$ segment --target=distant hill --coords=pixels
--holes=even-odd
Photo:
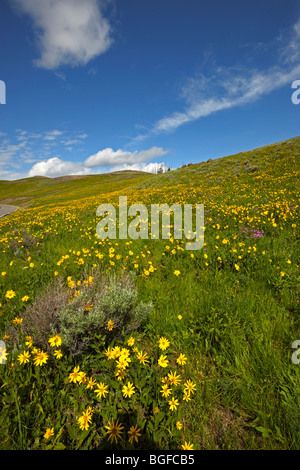
[[[154,176],[152,173],[126,170],[94,175],[69,175],[53,178],[49,178],[42,176],[38,176],[10,181],[0,181],[0,204],[14,204],[23,207],[51,203],[51,199],[55,194],[55,200],[57,203],[66,201],[72,199],[79,199],[99,194],[103,194],[135,186]]]
[[[131,190],[155,189],[172,187],[181,185],[192,188],[223,183],[228,184],[231,180],[237,182],[247,182],[249,178],[256,176],[261,177],[271,172],[273,177],[280,177],[293,164],[300,168],[300,135],[290,139],[232,155],[214,159],[210,158],[206,161],[190,165],[158,175],[139,171],[127,170],[95,175],[69,175],[53,178],[39,176],[11,181],[0,181],[0,204],[11,204],[22,207],[51,204],[54,195],[57,203],[100,195]]]

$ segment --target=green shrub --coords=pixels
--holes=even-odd
[[[81,355],[88,347],[93,339],[95,334],[105,336],[107,344],[114,339],[118,339],[139,328],[145,321],[148,317],[152,309],[152,305],[142,302],[138,302],[138,293],[129,277],[125,283],[118,279],[109,279],[107,284],[103,285],[94,282],[92,286],[82,290],[79,294],[57,313],[59,328],[59,333],[62,339],[64,345],[73,356]]]

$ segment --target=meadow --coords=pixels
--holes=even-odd
[[[19,206],[20,210],[0,220],[0,338],[3,342],[0,370],[0,449],[120,449],[271,450],[300,449],[300,365],[292,361],[292,343],[300,338],[299,300],[300,296],[299,268],[300,260],[299,204],[300,196],[300,136],[290,140],[156,175],[136,172],[129,172],[73,178],[50,179],[39,177],[10,182],[0,181],[0,202]],[[198,251],[185,250],[185,239],[175,239],[170,226],[170,239],[100,240],[96,235],[96,208],[103,203],[118,204],[119,195],[127,196],[129,204],[204,204],[205,214],[204,246]]]

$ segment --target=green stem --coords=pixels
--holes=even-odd
[[[13,388],[13,392],[16,405],[17,410],[18,424],[19,431],[19,435],[21,446],[21,450],[23,450],[23,439],[22,428],[21,419],[20,410],[18,402],[18,397],[15,388]]]

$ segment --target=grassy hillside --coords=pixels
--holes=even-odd
[[[15,204],[24,207],[33,206],[39,204],[45,204],[53,202],[53,197],[58,204],[69,200],[85,198],[90,195],[105,194],[118,190],[122,190],[137,184],[141,184],[144,180],[152,177],[153,175],[148,173],[131,171],[123,171],[98,175],[80,176],[71,176],[52,178],[48,178],[40,176],[12,181],[0,181],[0,204]]]
[[[159,175],[139,174],[115,174],[56,179],[37,178],[13,182],[0,182],[0,201],[22,202],[22,209],[0,220],[1,271],[0,280],[0,331],[8,352],[6,365],[0,368],[0,448],[70,449],[121,448],[174,449],[190,447],[196,449],[300,449],[300,365],[292,358],[294,341],[299,340],[300,283],[299,272],[300,257],[299,212],[300,136],[284,142],[190,166]],[[187,251],[184,239],[151,240],[151,203],[204,203],[205,215],[204,247],[199,250]],[[117,204],[119,195],[128,195],[128,205],[136,202],[146,204],[149,210],[149,239],[99,240],[96,235],[96,209],[101,202]],[[115,431],[116,440],[110,439]]]

